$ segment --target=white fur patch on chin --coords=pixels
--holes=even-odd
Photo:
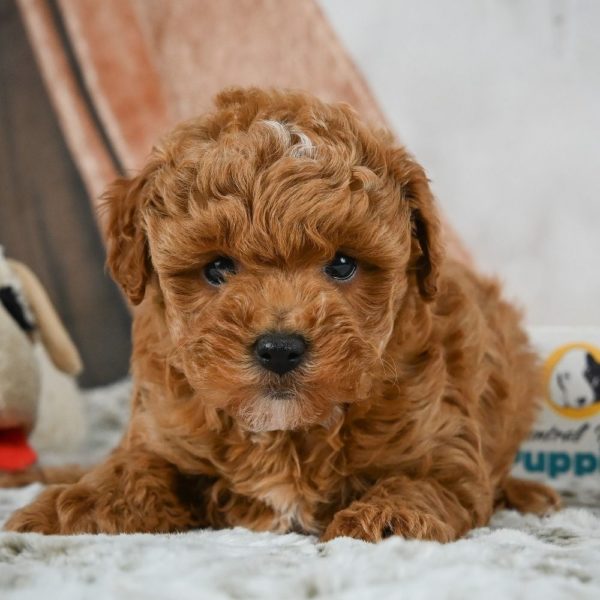
[[[247,408],[240,411],[239,416],[242,420],[248,429],[254,432],[261,432],[281,430],[289,430],[294,429],[304,424],[302,416],[302,408],[299,400],[289,398],[281,399],[259,396],[252,401]]]
[[[301,401],[296,398],[277,399],[272,397],[259,396],[252,402],[251,406],[239,412],[238,416],[249,430],[256,433],[271,431],[280,431],[293,430],[305,426],[316,425],[329,429],[335,426],[344,416],[344,409],[338,405],[325,415],[320,415],[316,418],[307,420]]]

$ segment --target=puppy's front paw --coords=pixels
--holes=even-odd
[[[378,542],[385,538],[396,535],[411,539],[422,539],[446,542],[456,539],[457,535],[452,528],[433,516],[416,511],[399,507],[392,504],[380,503],[371,504],[363,502],[355,502],[349,507],[336,513],[333,519],[322,536],[321,541],[328,541],[337,537],[350,537],[370,542]]]
[[[33,532],[45,534],[54,534],[59,533],[59,521],[56,506],[57,498],[65,486],[53,486],[43,491],[32,503],[12,514],[4,526],[4,530],[18,532]]]
[[[96,533],[97,529],[93,516],[94,501],[88,487],[78,484],[71,485],[57,485],[51,486],[45,490],[29,505],[15,512],[9,519],[3,528],[8,531],[21,532],[34,532],[48,535],[55,534]]]

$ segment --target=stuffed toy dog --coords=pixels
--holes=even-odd
[[[25,470],[36,462],[36,453],[29,443],[39,450],[47,450],[77,446],[85,433],[84,418],[79,391],[73,378],[82,368],[80,356],[38,279],[24,264],[6,258],[0,245],[0,470],[17,471]]]

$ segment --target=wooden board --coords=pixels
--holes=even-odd
[[[7,255],[23,261],[40,277],[81,352],[86,367],[80,382],[86,386],[108,383],[127,373],[130,348],[130,317],[117,289],[104,270],[104,251],[86,191],[65,143],[41,79],[14,0],[0,0],[0,242],[5,248]]]

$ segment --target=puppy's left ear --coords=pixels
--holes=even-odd
[[[415,274],[416,280],[421,297],[426,301],[432,301],[436,293],[440,269],[444,254],[440,221],[434,198],[430,188],[428,179],[424,170],[404,149],[400,148],[392,151],[391,169],[400,184],[403,196],[402,201],[407,203],[410,210],[411,232],[411,254],[409,264],[409,271]]]

